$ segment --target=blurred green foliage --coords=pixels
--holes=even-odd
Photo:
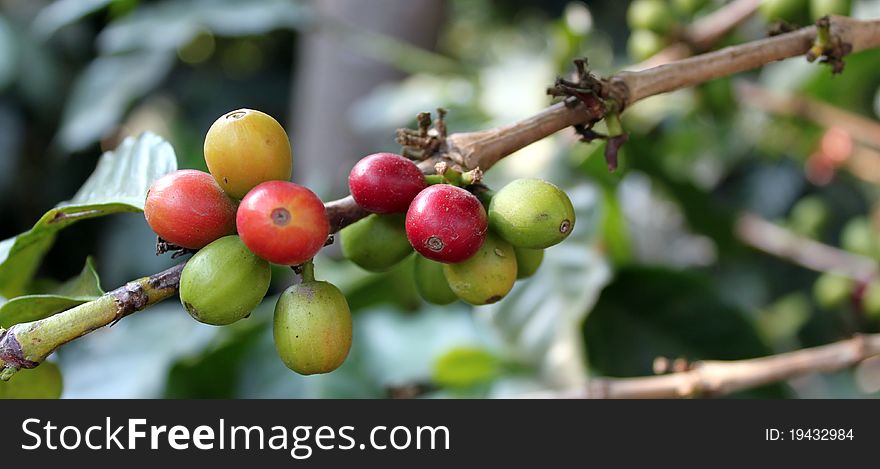
[[[322,255],[317,262],[317,277],[333,282],[347,295],[355,319],[354,344],[348,361],[334,374],[304,378],[289,372],[274,354],[269,324],[276,295],[293,279],[289,269],[275,268],[270,295],[249,319],[221,329],[194,323],[173,300],[63,347],[57,355],[68,397],[384,397],[391,386],[431,382],[432,396],[498,397],[581,383],[589,375],[632,376],[650,374],[654,358],[739,359],[802,348],[878,330],[877,316],[866,316],[856,285],[842,293],[822,283],[816,290],[833,290],[834,302],[812,295],[818,274],[746,247],[734,234],[735,216],[744,211],[756,213],[807,237],[880,260],[877,250],[877,175],[840,162],[818,179],[812,169],[830,151],[822,145],[827,129],[800,117],[774,115],[741,101],[738,86],[742,81],[824,102],[876,121],[880,115],[880,50],[847,56],[845,73],[832,78],[827,68],[794,59],[635,104],[622,115],[629,136],[617,172],[608,173],[601,143],[578,144],[568,132],[534,144],[503,161],[485,176],[488,185],[499,188],[514,177],[541,176],[566,189],[576,207],[578,224],[569,240],[548,250],[538,273],[518,282],[507,299],[486,307],[425,305],[417,296],[409,260],[389,272],[372,275],[345,261]],[[291,89],[295,84],[296,43],[313,28],[328,28],[357,55],[377,59],[405,73],[403,80],[379,86],[350,105],[351,120],[359,133],[387,135],[391,146],[394,128],[413,125],[415,113],[441,106],[449,109],[450,130],[481,130],[534,114],[550,102],[544,91],[557,75],[571,72],[570,59],[586,55],[596,73],[610,74],[633,62],[626,50],[631,31],[619,2],[449,0],[436,48],[427,51],[379,33],[325,21],[312,2],[291,0],[88,0],[0,2],[0,238],[14,239],[84,184],[103,151],[117,147],[124,137],[149,129],[171,142],[179,167],[205,169],[200,149],[204,132],[221,112],[244,106],[261,109],[288,125]],[[172,261],[152,255],[155,238],[138,214],[93,219],[41,237],[12,266],[0,265],[0,290],[10,301],[0,308],[0,325],[50,313],[109,288],[166,267]],[[833,397],[876,396],[877,389],[860,389],[847,371],[802,382],[757,389],[740,396]],[[716,9],[722,1],[675,2],[674,21],[683,25]],[[768,23],[756,16],[719,44],[734,44],[764,36]],[[852,1],[855,17],[880,17],[880,1]],[[69,278],[90,282],[87,290],[55,292],[50,285]],[[880,148],[856,141],[857,151],[880,160]],[[40,301],[27,314],[13,313],[16,302]],[[78,272],[90,254],[96,265]],[[145,179],[125,186],[136,192],[149,177]]]

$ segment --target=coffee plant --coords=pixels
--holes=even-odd
[[[242,370],[244,384],[275,379],[251,366],[244,350],[262,350],[260,323],[270,330],[274,361],[297,374],[338,376],[353,366],[372,371],[361,345],[407,364],[408,347],[386,345],[387,335],[364,336],[358,312],[388,300],[414,313],[387,327],[414,342],[432,342],[435,322],[469,310],[462,330],[489,325],[507,347],[459,345],[438,356],[429,375],[387,373],[369,393],[409,398],[444,390],[454,396],[484,395],[500,376],[515,382],[526,368],[539,371],[548,390],[514,393],[547,397],[694,397],[746,392],[778,398],[787,392],[775,383],[813,372],[845,369],[880,355],[880,293],[877,209],[845,212],[836,207],[855,196],[833,184],[844,174],[876,186],[877,122],[834,106],[867,110],[871,105],[832,95],[808,98],[728,78],[783,60],[800,62],[853,88],[880,84],[876,65],[880,20],[850,17],[863,2],[812,0],[633,0],[620,15],[630,31],[620,39],[633,64],[618,72],[601,52],[582,59],[593,24],[588,7],[570,3],[553,38],[554,66],[564,73],[548,86],[546,108],[495,127],[450,133],[449,122],[475,127],[489,122],[455,98],[468,87],[454,82],[454,92],[424,94],[449,109],[419,113],[410,128],[398,129],[392,150],[384,144],[359,149],[360,160],[320,175],[348,187],[347,197],[322,201],[325,188],[297,173],[313,156],[288,135],[278,111],[219,93],[197,141],[159,137],[162,127],[149,119],[129,136],[122,127],[76,195],[46,212],[30,229],[0,244],[0,398],[56,398],[62,394],[62,374],[54,352],[65,344],[177,295],[188,325],[239,341],[202,343],[199,359],[179,359],[199,337],[182,337],[170,374],[182,386],[166,390],[167,395],[233,395],[234,382],[217,391],[201,373],[201,360]],[[126,253],[153,251],[172,266],[104,292],[91,257],[78,275],[64,283],[38,279],[41,261],[61,256],[53,246],[62,230],[80,221],[126,212],[142,213],[137,229],[150,227],[156,244],[127,240],[111,262],[125,263]],[[535,172],[520,155],[503,177],[491,170],[504,159],[557,133],[571,152],[570,170]],[[249,7],[230,2],[224,13],[203,14],[207,27],[219,30],[257,10],[269,27],[303,28],[285,3],[263,0]],[[808,285],[804,292],[773,285],[754,286],[737,276],[756,250],[816,272],[808,278],[765,260],[753,262],[786,285],[796,279]],[[804,184],[787,169],[749,168],[741,132],[761,135],[756,144],[768,154],[809,153],[802,163]],[[436,68],[407,98],[424,105],[422,87],[444,75],[442,58],[398,44],[394,60]],[[848,332],[796,346],[814,308],[829,313],[823,320]],[[494,83],[481,99],[515,107],[519,96],[491,94],[522,77],[496,69],[479,78]],[[80,149],[74,130],[94,124],[81,114],[65,120],[58,144]],[[194,60],[203,32],[193,31],[192,42],[173,51],[182,61]],[[129,51],[104,39],[106,66]],[[158,59],[128,80],[168,72]],[[465,41],[474,26],[463,20],[448,41]],[[733,32],[747,22],[762,35],[744,41]],[[738,161],[703,158],[726,144]],[[722,277],[734,287],[720,293],[705,278]],[[731,112],[739,106],[759,109],[775,119]],[[162,18],[175,18],[174,2],[158,2]],[[570,172],[589,176],[591,189],[573,182]],[[369,130],[373,115],[363,110],[356,124]],[[466,53],[478,58],[482,47],[456,43]],[[586,385],[581,360],[596,374]],[[746,198],[737,214],[724,205]],[[248,49],[226,56],[238,61],[254,51]],[[695,271],[718,261],[718,272]],[[742,359],[754,373],[738,375]],[[623,198],[624,188],[644,196]],[[631,205],[644,204],[635,219]]]

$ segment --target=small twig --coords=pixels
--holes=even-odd
[[[878,271],[878,263],[872,259],[855,254],[803,237],[752,214],[743,214],[736,220],[735,231],[737,237],[746,244],[767,253],[787,260],[803,267],[819,272],[833,272],[863,282],[875,276]]]
[[[159,273],[133,281],[94,300],[47,318],[31,322],[15,324],[6,330],[0,329],[0,369],[16,371],[21,368],[34,368],[58,347],[103,326],[114,323],[122,318],[172,296],[177,292],[181,273],[185,263],[181,263]],[[5,375],[7,380],[11,372],[7,371]]]
[[[880,355],[880,334],[858,335],[853,338],[821,346],[759,358],[731,361],[700,361],[680,366],[671,373],[654,376],[627,378],[593,378],[586,386],[566,390],[541,392],[520,396],[526,398],[606,399],[645,399],[711,397],[719,396],[816,373],[831,372],[851,367],[869,358]]]
[[[770,113],[786,116],[794,116],[807,119],[825,128],[838,127],[844,129],[857,141],[880,150],[880,122],[844,110],[831,104],[805,97],[773,91],[755,84],[747,82],[739,82],[735,88],[736,94],[740,101],[748,105]]]
[[[408,158],[416,160],[424,160],[433,156],[440,151],[445,144],[447,136],[447,130],[445,122],[446,109],[437,108],[437,122],[432,122],[430,113],[426,112],[419,113],[417,117],[417,129],[402,128],[397,130],[396,142],[402,146],[402,155]]]

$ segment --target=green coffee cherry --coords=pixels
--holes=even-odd
[[[680,14],[684,16],[691,16],[697,12],[705,6],[709,2],[706,0],[672,0],[672,5],[675,10]]]
[[[443,271],[443,264],[417,255],[415,259],[414,270],[415,282],[417,290],[422,298],[429,303],[440,305],[447,305],[459,299],[449,286]]]
[[[352,319],[347,301],[339,289],[332,284],[324,281],[308,281],[290,287],[279,297],[274,314],[274,340],[277,353],[288,368],[300,374],[307,375],[331,372],[340,366],[348,355],[352,341]]]
[[[482,305],[496,302],[503,298],[512,288],[517,278],[517,262],[514,249],[509,243],[490,233],[475,255],[462,263],[454,264],[444,264],[443,270],[450,288],[461,300],[473,305]]]
[[[197,252],[187,263],[181,275],[180,286],[180,299],[184,307],[193,318],[203,323],[214,325],[224,325],[233,323],[247,316],[262,300],[268,289],[271,277],[271,271],[269,263],[253,254],[236,235],[231,235],[216,240]]]
[[[794,205],[790,213],[789,220],[789,224],[792,230],[802,235],[810,237],[816,237],[827,222],[829,217],[829,212],[827,207],[823,200],[816,196],[809,196],[803,198]]]
[[[765,19],[770,22],[783,21],[795,24],[802,24],[806,23],[807,11],[808,9],[807,0],[763,0],[759,8],[760,12]]]
[[[0,399],[58,399],[61,395],[63,387],[63,380],[59,367],[51,362],[44,362],[32,369],[22,369],[15,373],[9,381],[0,381]]]
[[[523,279],[532,276],[538,269],[543,261],[544,253],[543,249],[532,249],[515,247],[514,249],[517,262],[517,279]]]
[[[814,21],[823,16],[832,15],[848,16],[851,14],[852,0],[810,0],[810,10],[811,16]]]
[[[855,287],[855,282],[851,279],[842,275],[831,273],[822,273],[817,279],[813,286],[813,295],[818,305],[825,309],[833,309],[845,303],[851,296]]]
[[[646,60],[661,51],[667,45],[665,40],[662,36],[647,30],[640,29],[632,31],[628,39],[627,46],[627,50],[632,60],[639,62]]]
[[[668,5],[662,0],[635,0],[630,5],[627,11],[627,20],[631,29],[642,29],[651,31],[660,34],[665,34],[671,31],[675,25],[675,20]]]
[[[866,315],[872,318],[880,318],[880,281],[876,280],[873,280],[866,285],[862,297],[862,308]]]
[[[341,237],[342,251],[345,257],[363,269],[373,272],[381,272],[386,271],[397,264],[413,251],[406,235],[404,214],[380,215],[374,214],[348,226],[340,231]]]
[[[877,235],[868,219],[864,217],[855,217],[847,222],[841,232],[841,246],[848,251],[858,254],[874,258],[880,257],[880,243],[877,239]]]
[[[543,249],[557,244],[565,239],[573,230],[575,223],[575,214],[571,201],[565,193],[553,184],[539,179],[519,179],[510,183],[495,194],[492,198],[488,212],[490,225],[500,237],[515,246],[536,249]]]

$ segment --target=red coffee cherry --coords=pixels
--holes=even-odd
[[[225,193],[210,174],[194,170],[180,170],[168,174],[154,181],[148,192],[144,208],[146,221],[156,234],[168,242],[188,249],[199,249],[219,238],[235,232],[236,205]]]
[[[324,245],[329,234],[329,223],[323,203],[313,192],[302,186],[286,181],[267,181],[256,186],[243,198],[238,210],[236,219],[239,235],[246,246],[256,255],[270,262],[283,265],[298,265],[312,258]]]
[[[414,249],[428,259],[446,263],[457,263],[466,260],[475,254],[485,239],[488,225],[486,212],[477,197],[465,190],[448,184],[439,184],[428,187],[418,194],[411,204],[407,213],[406,222],[407,237]]]
[[[378,153],[364,157],[352,169],[349,176],[349,185],[350,191],[357,204],[368,211],[376,213],[402,213],[406,212],[411,202],[427,185],[419,168],[411,161],[399,155],[388,153]]]

